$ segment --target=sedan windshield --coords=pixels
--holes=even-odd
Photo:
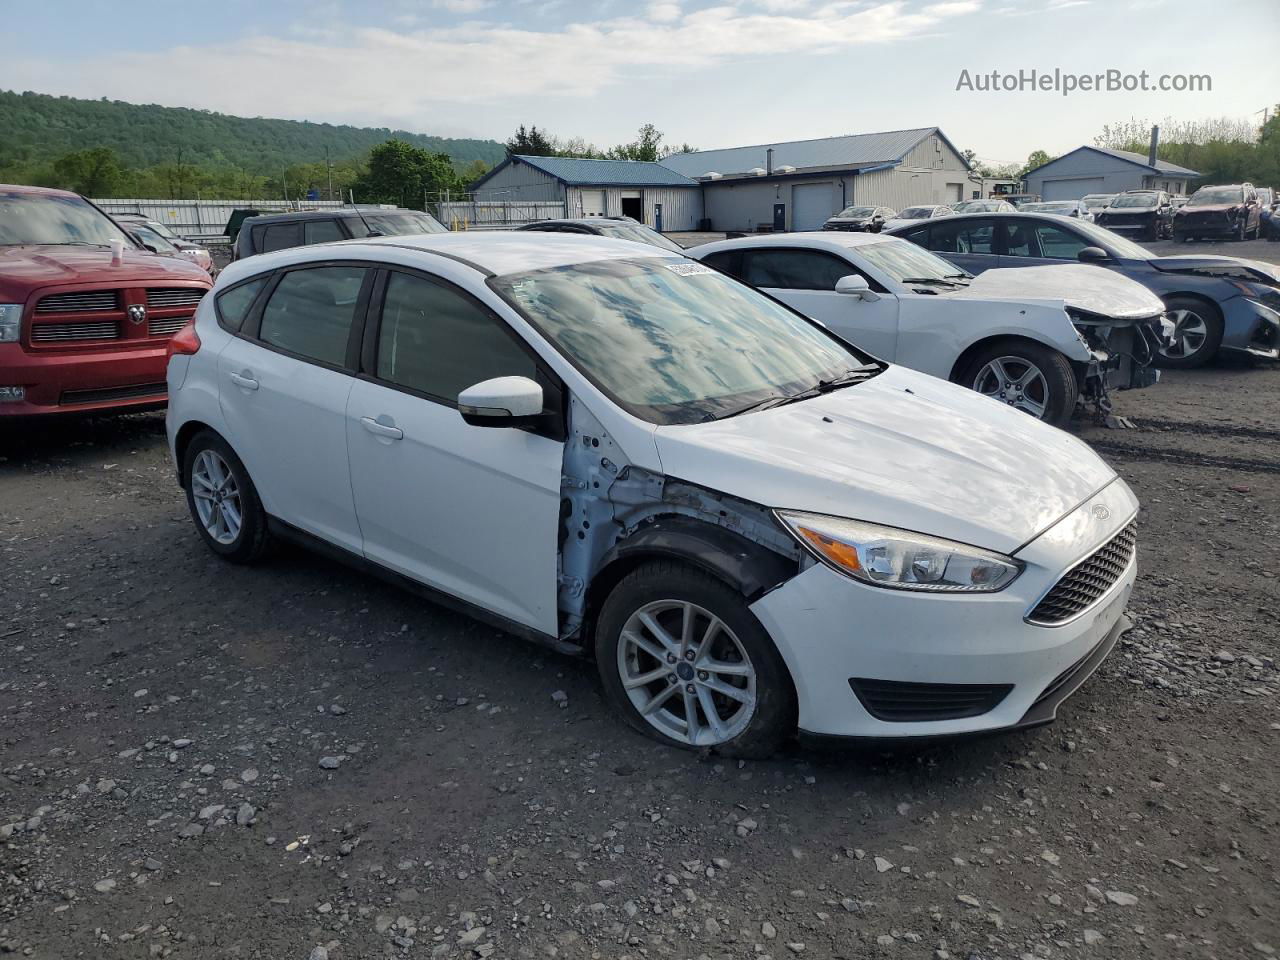
[[[131,230],[134,235],[143,245],[153,249],[156,253],[173,254],[178,253],[178,248],[149,225],[143,224],[135,224]]]
[[[1053,213],[1058,214],[1068,214],[1076,210],[1076,203],[1072,201],[1061,201],[1059,202],[1048,202],[1024,203],[1019,208],[1019,212]]]
[[[1151,259],[1154,255],[1149,250],[1121,235],[1090,222],[1081,220],[1073,222],[1074,228],[1084,234],[1097,245],[1106,249],[1115,256],[1124,259]]]
[[[111,239],[122,239],[129,248],[135,246],[123,231],[110,219],[80,197],[51,194],[0,192],[0,245],[87,245],[106,246]]]
[[[1188,202],[1188,206],[1238,204],[1243,202],[1243,192],[1241,188],[1235,187],[1216,187],[1198,189]]]
[[[869,206],[850,206],[841,211],[837,216],[845,218],[864,218],[873,216],[876,208]]]
[[[1153,194],[1127,194],[1118,197],[1110,204],[1114,208],[1134,207],[1147,208],[1154,207],[1157,202],[1157,197]]]
[[[600,227],[601,234],[607,236],[630,241],[645,243],[676,252],[683,253],[683,249],[680,245],[645,225],[639,224],[618,223]]]
[[[689,424],[736,414],[763,402],[795,396],[865,365],[869,360],[783,305],[705,265],[681,258],[659,256],[624,260],[603,260],[498,277],[489,283],[587,377],[629,413],[654,424]]]
[[[1089,211],[1105,208],[1115,199],[1114,195],[1101,195],[1099,196],[1088,196],[1081,200]]]
[[[932,207],[923,206],[921,207],[910,207],[905,209],[898,214],[899,219],[921,219],[930,218],[933,211]]]
[[[932,280],[967,280],[966,274],[953,264],[913,243],[895,238],[887,238],[880,242],[861,245],[855,249],[857,254],[872,266],[887,274],[898,282],[922,282]]]

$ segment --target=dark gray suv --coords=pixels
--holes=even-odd
[[[238,260],[255,255],[299,246],[376,236],[393,236],[447,232],[446,228],[428,213],[412,210],[366,209],[347,208],[334,210],[294,212],[258,216],[245,219],[236,238],[233,259]]]

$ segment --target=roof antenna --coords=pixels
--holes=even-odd
[[[367,232],[367,236],[382,236],[381,232],[373,229],[364,216],[363,213],[355,203],[353,189],[349,189],[349,196],[353,207],[359,216]]]

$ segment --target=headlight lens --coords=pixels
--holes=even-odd
[[[872,585],[905,590],[940,592],[989,593],[1005,589],[1021,572],[1022,564],[1004,555],[948,540],[858,521],[806,513],[779,511],[777,515],[802,544],[828,565],[853,578]]]
[[[15,342],[19,339],[19,335],[22,310],[22,304],[0,304],[0,342]]]

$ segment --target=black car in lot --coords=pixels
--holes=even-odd
[[[593,216],[589,217],[555,219],[533,222],[517,227],[517,231],[589,234],[644,243],[661,248],[683,253],[684,248],[661,233],[630,217]]]
[[[1113,231],[1142,240],[1155,241],[1171,236],[1174,209],[1170,195],[1163,191],[1137,190],[1126,192],[1115,197],[1109,206],[1095,214],[1094,223]]]
[[[305,245],[376,236],[393,236],[447,232],[446,228],[430,214],[415,210],[342,208],[331,210],[290,212],[250,217],[243,220],[235,240],[233,259],[237,260],[263,253]]]
[[[1256,189],[1251,183],[1200,187],[1175,214],[1172,225],[1172,236],[1175,241],[1217,237],[1233,238],[1237,240],[1256,239],[1261,233],[1261,206]]]
[[[1081,220],[1042,214],[1006,213],[951,216],[886,231],[933,251],[969,273],[978,274],[987,269],[1083,262],[1110,269],[1141,283],[1163,300],[1175,328],[1170,343],[1161,350],[1160,364],[1167,367],[1199,367],[1222,350],[1275,360],[1280,358],[1280,267],[1233,257],[1203,255],[1160,257],[1122,235]]]

